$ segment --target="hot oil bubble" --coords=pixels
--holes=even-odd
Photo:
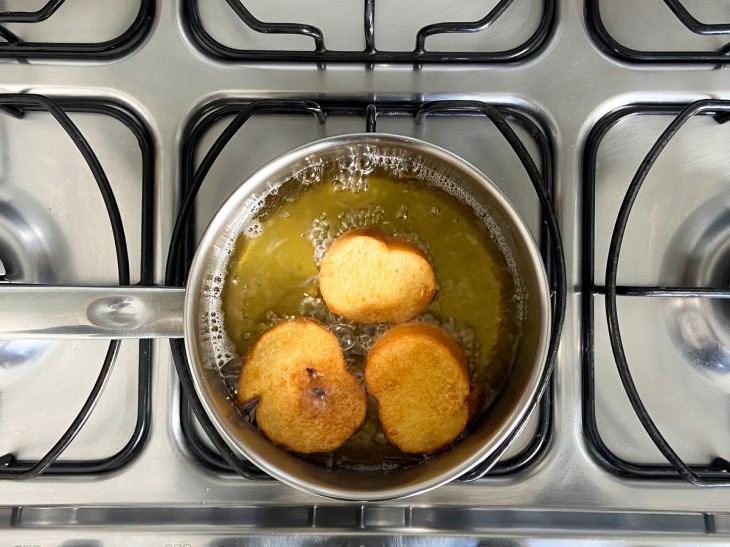
[[[318,297],[305,297],[301,303],[299,311],[301,316],[309,317],[329,327],[329,329],[337,338],[341,348],[345,354],[346,362],[352,367],[362,366],[365,357],[377,338],[387,330],[387,324],[361,324],[355,323],[335,313],[328,309],[322,298]]]
[[[280,315],[269,309],[264,315],[264,319],[256,325],[256,337],[257,337],[274,327],[284,322],[295,319],[295,315]]]
[[[338,339],[338,340],[343,351],[349,350],[356,344],[356,336],[353,325],[341,324],[334,327],[332,331]]]
[[[244,235],[249,239],[254,239],[260,237],[263,233],[263,226],[259,220],[254,219],[245,226],[243,230]]]
[[[406,152],[399,150],[390,149],[386,148],[374,156],[374,161],[377,166],[384,169],[399,178],[405,177],[413,172],[413,166],[410,159],[406,157]]]
[[[374,160],[374,155],[372,151],[366,151],[363,155],[355,150],[351,150],[348,156],[335,160],[335,173],[333,179],[333,188],[337,191],[350,191],[356,193],[363,192],[368,190],[368,184],[367,175],[373,172],[377,164]]]
[[[337,215],[341,222],[335,231],[336,236],[342,235],[348,231],[359,228],[365,228],[379,225],[383,223],[385,216],[385,208],[381,205],[372,205],[367,207],[351,209],[345,212],[342,216]]]
[[[377,226],[383,227],[385,223],[385,208],[381,205],[373,205],[363,208],[357,208],[338,213],[337,218],[339,222],[336,227],[328,222],[326,213],[321,214],[313,220],[311,226],[304,236],[312,243],[314,253],[314,262],[319,266],[331,244],[336,238],[353,229]]]
[[[314,251],[314,261],[319,266],[333,239],[330,230],[330,225],[326,218],[326,214],[323,213],[320,217],[313,220],[310,228],[306,234],[307,239],[312,243]]]
[[[324,167],[324,161],[320,158],[306,158],[307,166],[296,174],[295,178],[302,184],[305,186],[311,186],[317,184],[321,181]]]
[[[308,296],[303,298],[301,302],[299,311],[300,315],[312,318],[322,323],[327,323],[330,318],[330,312],[323,300],[318,297]]]

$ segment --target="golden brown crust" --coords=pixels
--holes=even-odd
[[[363,228],[350,231],[335,240],[322,260],[319,277],[320,291],[325,302],[331,310],[354,321],[367,323],[398,322],[409,320],[428,307],[436,292],[436,280],[430,264],[421,251],[410,243],[401,239],[387,236],[379,230],[372,228]]]
[[[459,344],[444,329],[420,323],[409,323],[394,327],[378,339],[368,355],[365,371],[365,381],[368,392],[377,400],[380,420],[388,440],[402,451],[409,453],[432,453],[450,444],[463,431],[469,417],[469,401],[471,390],[468,371],[468,359]]]
[[[334,450],[343,444],[364,422],[366,411],[366,397],[358,380],[347,370],[343,355],[335,335],[312,320],[295,319],[276,326],[264,333],[245,357],[238,387],[237,401],[242,405],[258,397],[256,420],[263,433],[275,443],[289,450],[302,453],[326,452]]]

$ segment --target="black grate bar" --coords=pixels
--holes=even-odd
[[[715,119],[718,123],[723,124],[729,121],[730,121],[730,112],[718,112],[713,114],[713,115]],[[728,47],[728,52],[730,52],[730,44],[728,44],[727,49]]]
[[[374,34],[375,30],[375,0],[365,0],[365,6],[364,29],[366,46],[365,49],[366,54],[373,55],[377,52],[375,44],[375,38]]]
[[[76,42],[26,42],[5,27],[0,25],[0,38],[7,41],[0,44],[0,58],[8,58],[20,60],[33,59],[113,59],[125,55],[141,44],[151,30],[156,15],[156,0],[140,0],[140,7],[133,22],[122,34],[108,41],[92,43]],[[8,12],[0,13],[0,23],[17,23],[34,24],[50,18],[64,2],[64,0],[51,0],[42,9],[35,12]]]
[[[493,63],[516,62],[526,59],[541,49],[554,29],[556,10],[556,0],[542,0],[542,12],[539,24],[534,33],[523,43],[509,50],[492,52],[467,52],[425,51],[425,41],[428,36],[447,33],[466,33],[487,31],[507,10],[514,0],[502,0],[483,18],[477,21],[460,23],[454,22],[427,25],[417,32],[413,51],[378,51],[375,45],[375,0],[364,0],[364,25],[365,47],[362,51],[330,50],[325,48],[322,31],[315,26],[293,23],[264,23],[255,18],[244,6],[242,0],[225,0],[240,19],[254,31],[266,33],[280,33],[306,35],[315,38],[314,51],[291,50],[238,49],[220,43],[205,28],[199,12],[200,0],[182,0],[183,21],[192,39],[204,53],[216,58],[231,61],[309,62],[324,63],[328,62],[377,63],[411,63],[417,66],[423,63]]]
[[[426,26],[419,30],[417,34],[415,52],[418,55],[422,55],[426,52],[425,45],[426,38],[437,34],[454,33],[471,33],[485,30],[504,14],[508,7],[512,4],[514,0],[500,0],[498,4],[484,17],[478,21],[462,23],[450,22],[434,24]]]
[[[25,110],[11,105],[0,105],[0,112],[1,112],[14,118],[19,119],[23,118],[24,114],[25,114]]]
[[[616,299],[619,294],[619,288],[616,283],[618,264],[623,236],[635,200],[648,173],[663,149],[686,122],[695,115],[708,115],[718,119],[722,114],[730,112],[730,101],[707,99],[684,105],[649,104],[624,107],[604,117],[594,128],[589,136],[584,154],[584,171],[586,183],[584,195],[583,284],[593,290],[583,290],[583,313],[585,318],[583,330],[583,355],[587,369],[584,375],[585,403],[583,409],[585,429],[592,448],[610,469],[624,476],[648,478],[682,478],[697,486],[730,486],[726,467],[722,458],[716,458],[707,466],[688,466],[669,445],[648,413],[634,385],[623,346],[618,317]],[[674,119],[660,136],[642,162],[629,186],[616,219],[607,258],[605,287],[593,286],[595,251],[594,239],[595,229],[595,177],[598,146],[605,135],[620,119],[638,114],[652,114],[673,115]],[[594,342],[594,296],[605,292],[608,331],[616,366],[624,388],[636,414],[651,439],[670,464],[669,466],[633,463],[616,456],[604,443],[598,432],[595,411]],[[628,296],[658,296],[662,297],[725,298],[729,296],[726,289],[670,287],[623,287],[621,291]]]
[[[121,343],[119,340],[111,340],[102,367],[89,395],[85,401],[81,409],[72,423],[52,448],[39,460],[29,468],[17,471],[17,466],[0,470],[0,478],[27,479],[34,478],[40,474],[57,459],[73,440],[86,423],[98,402],[111,374],[112,368],[116,360]]]
[[[675,15],[688,29],[697,34],[704,35],[719,35],[730,34],[730,24],[708,24],[702,23],[692,16],[689,12],[679,0],[664,0],[665,3]]]
[[[601,0],[585,0],[585,19],[588,32],[598,46],[607,54],[619,60],[631,63],[675,63],[714,64],[722,68],[730,59],[730,44],[725,45],[717,50],[712,49],[693,51],[636,50],[624,45],[615,39],[607,29],[602,18],[600,6]],[[663,0],[683,25],[696,34],[705,35],[719,35],[730,34],[730,23],[716,24],[704,24],[695,19],[686,9],[680,0]]]
[[[129,463],[138,452],[149,435],[151,411],[151,384],[152,380],[151,363],[152,340],[140,340],[140,357],[138,370],[137,411],[137,420],[130,438],[118,452],[108,457],[96,460],[72,460],[54,461],[43,471],[43,475],[94,475],[112,472]],[[30,469],[36,463],[22,460],[16,460],[10,453],[8,465],[12,471],[22,471]]]
[[[17,479],[30,478],[39,474],[96,474],[113,471],[128,463],[137,453],[149,434],[151,410],[151,366],[152,340],[140,340],[139,345],[139,362],[137,402],[137,420],[130,439],[115,455],[97,460],[56,461],[83,426],[101,395],[117,354],[120,341],[111,342],[98,377],[89,396],[75,419],[64,435],[42,459],[35,462],[16,459],[13,454],[0,455],[0,479]],[[20,119],[28,111],[47,111],[51,108],[57,108],[62,112],[93,113],[107,115],[122,122],[134,135],[139,144],[143,163],[142,181],[141,248],[140,277],[142,285],[152,285],[154,273],[153,265],[152,232],[154,185],[154,152],[149,132],[140,118],[124,106],[106,99],[57,98],[53,100],[33,95],[0,95],[0,111]],[[112,232],[116,240],[123,227],[118,216],[112,223]],[[120,284],[129,284],[128,273],[120,277]],[[101,192],[112,191],[109,186]],[[115,216],[110,211],[110,221]]]
[[[539,407],[540,417],[536,433],[531,442],[521,453],[509,459],[498,461],[485,472],[485,465],[480,465],[456,479],[460,482],[471,482],[481,478],[503,476],[519,472],[527,468],[529,464],[533,463],[546,447],[552,433],[552,389],[553,385],[551,380],[550,385],[541,398]]]
[[[369,134],[376,131],[377,114],[377,107],[373,104],[369,104],[366,109],[366,130]]]
[[[195,429],[195,421],[196,417],[190,399],[181,391],[180,404],[180,417],[181,431],[186,441],[186,445],[193,456],[207,468],[217,473],[237,473],[245,478],[250,480],[259,479],[271,479],[271,477],[253,465],[243,460],[239,460],[240,468],[232,465],[220,453],[213,450],[202,440]],[[215,441],[211,440],[215,446]]]
[[[247,119],[254,113],[315,115],[319,123],[324,123],[327,115],[344,114],[363,116],[368,128],[375,129],[376,115],[409,116],[421,123],[426,116],[479,115],[492,120],[518,155],[539,195],[544,217],[552,216],[542,224],[546,264],[552,275],[554,329],[551,334],[548,364],[541,382],[542,396],[539,401],[541,411],[537,434],[525,451],[509,461],[501,462],[494,468],[493,474],[505,474],[524,468],[547,444],[550,434],[551,400],[547,391],[564,317],[566,285],[562,247],[550,196],[552,189],[552,150],[543,132],[519,112],[508,107],[498,107],[474,101],[442,101],[431,103],[376,103],[351,100],[318,102],[294,100],[286,101],[240,101],[233,99],[206,106],[186,133],[182,154],[183,191],[185,195],[176,224],[189,224],[193,216],[185,204],[189,195],[196,194],[210,165],[206,158],[214,159],[242,124],[236,121],[242,116]],[[184,345],[180,340],[171,340],[171,346],[182,385],[180,410],[184,433],[192,452],[207,466],[216,471],[233,470],[247,478],[261,478],[261,472],[250,463],[241,459],[226,445],[211,422],[195,394],[191,373],[186,359]],[[182,283],[185,278],[195,237],[185,238],[185,228],[180,226],[172,240],[168,263],[167,284]],[[234,116],[196,169],[192,165],[196,145],[210,125],[225,116]],[[525,127],[538,142],[545,175],[541,174],[524,146],[507,122],[505,116]],[[466,481],[478,479],[485,475],[514,438],[509,438],[501,451],[460,479]],[[220,454],[216,454],[199,438],[192,424],[194,415]],[[183,257],[189,261],[184,266]]]
[[[43,7],[36,11],[32,12],[12,11],[0,12],[0,23],[13,23],[17,22],[24,23],[35,23],[44,21],[53,15],[59,8],[63,4],[65,0],[49,0]]]
[[[651,297],[674,298],[700,298],[723,299],[730,299],[730,289],[708,288],[659,287],[659,286],[650,287],[632,286],[616,286],[616,295],[621,296],[636,296]],[[593,292],[597,294],[606,294],[606,286],[593,286]]]
[[[315,47],[315,52],[320,52],[325,50],[324,40],[322,31],[316,27],[309,25],[290,23],[264,23],[253,16],[245,7],[240,0],[226,0],[228,4],[240,19],[250,27],[257,32],[268,34],[298,34],[308,36],[314,39]]]
[[[8,42],[8,44],[20,44],[23,42],[17,35],[13,33],[9,30],[2,26],[0,26],[0,37]],[[0,48],[3,47],[1,44]]]

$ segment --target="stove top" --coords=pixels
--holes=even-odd
[[[244,111],[252,114],[223,146],[202,180],[180,249],[184,262],[220,203],[253,171],[282,152],[318,138],[368,130],[413,136],[447,148],[473,163],[497,184],[525,218],[550,267],[556,260],[538,198],[518,157],[479,105],[496,106],[536,163],[559,218],[568,277],[565,323],[550,390],[504,458],[489,473],[484,469],[424,495],[392,502],[355,504],[315,498],[272,480],[249,465],[240,477],[221,456],[193,414],[175,373],[174,348],[167,340],[123,340],[53,339],[3,335],[0,349],[0,529],[11,545],[235,545],[247,542],[402,544],[428,540],[443,545],[472,545],[487,538],[513,543],[726,543],[730,532],[730,439],[727,432],[730,309],[727,189],[730,74],[725,66],[730,2],[491,0],[481,7],[469,2],[374,2],[313,8],[300,2],[219,0],[124,1],[110,11],[103,2],[55,1],[34,3],[6,2],[0,15],[0,193],[0,292],[26,285],[162,285],[185,274],[165,270],[178,211],[203,161],[232,119]],[[0,335],[17,330],[10,319],[24,313],[43,326],[47,315],[10,298],[0,305]]]

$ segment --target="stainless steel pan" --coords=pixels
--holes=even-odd
[[[524,424],[544,382],[551,319],[548,283],[540,255],[523,220],[503,195],[486,176],[455,155],[427,143],[410,138],[380,134],[357,134],[324,139],[294,150],[270,162],[241,184],[220,208],[205,231],[191,266],[186,289],[126,287],[72,288],[4,285],[0,293],[0,338],[96,337],[107,338],[183,337],[195,393],[219,435],[233,451],[285,483],[312,493],[335,498],[361,501],[395,498],[421,493],[452,480],[485,460],[495,462],[514,432]],[[397,168],[412,165],[426,166],[429,177],[455,181],[463,191],[483,207],[509,245],[519,273],[523,305],[523,333],[515,363],[500,394],[464,440],[440,454],[417,465],[388,472],[377,470],[357,471],[328,467],[301,459],[274,445],[241,418],[221,377],[217,354],[234,352],[220,326],[221,294],[231,252],[242,229],[254,218],[261,203],[285,181],[297,177],[301,178],[319,165],[352,158],[370,161],[379,158],[398,158],[403,161]],[[386,160],[382,165],[396,167]]]

